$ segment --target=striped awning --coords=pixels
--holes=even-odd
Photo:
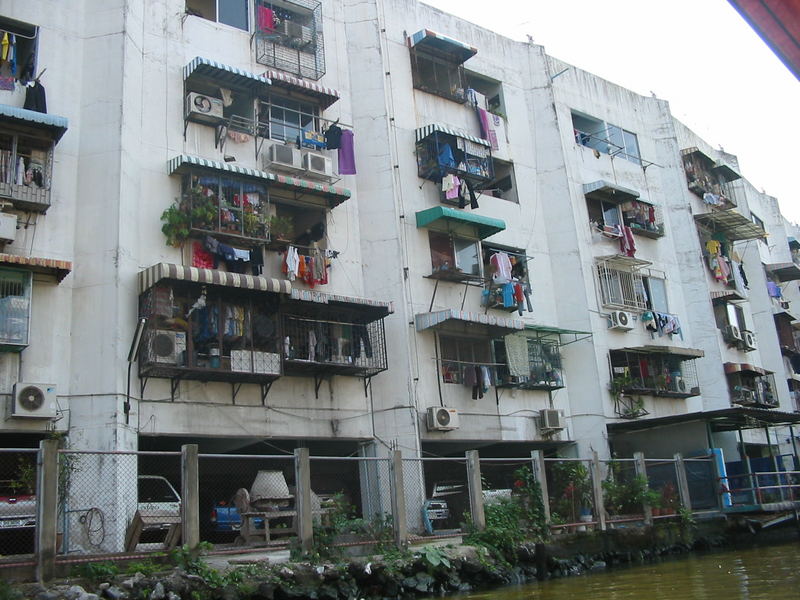
[[[491,144],[488,140],[472,135],[457,129],[440,124],[429,124],[416,130],[416,141],[419,142],[431,135],[437,132],[443,133],[464,139],[490,148]]]
[[[413,34],[410,39],[410,47],[415,48],[421,48],[444,54],[461,64],[478,53],[477,49],[463,42],[437,32],[427,29],[423,29]]]
[[[320,100],[320,108],[325,109],[341,98],[340,93],[336,90],[277,71],[268,70],[263,75],[271,80],[273,85],[290,89],[294,89],[315,97]]]
[[[0,265],[7,266],[19,266],[31,271],[55,275],[59,283],[72,271],[72,263],[68,261],[44,258],[21,256],[3,253],[0,253]]]
[[[328,305],[335,308],[336,306],[345,307],[352,309],[361,310],[373,320],[384,317],[394,312],[394,306],[392,301],[382,301],[359,297],[309,290],[292,288],[290,295],[292,299],[302,301]]]
[[[52,135],[55,142],[58,142],[68,128],[68,122],[67,118],[3,104],[0,104],[0,122],[13,123],[46,130]]]
[[[139,293],[144,292],[160,281],[165,280],[188,281],[202,284],[288,294],[291,294],[291,285],[289,281],[257,276],[227,272],[214,269],[206,269],[166,263],[158,263],[138,273]]]
[[[279,186],[296,191],[304,191],[325,196],[331,209],[352,196],[349,189],[306,180],[289,176],[281,175],[228,163],[221,162],[188,155],[179,155],[168,161],[168,170],[169,174],[180,172],[187,167],[194,166],[221,172],[231,173],[272,183]]]
[[[680,357],[680,360],[686,360],[704,357],[704,351],[701,349],[687,348],[675,346],[657,345],[653,344],[634,347],[629,347],[622,349],[627,352],[650,354],[666,354]]]
[[[772,372],[748,363],[738,363],[726,362],[724,365],[724,370],[726,374],[732,374],[742,372],[762,376],[772,374]]]
[[[231,87],[246,88],[255,91],[265,88],[271,84],[270,79],[264,75],[258,75],[254,73],[201,57],[196,57],[183,68],[184,81],[190,81],[197,77],[202,77],[212,79],[214,83],[224,87]]]
[[[509,318],[474,312],[466,311],[461,311],[454,309],[448,309],[427,313],[422,313],[415,315],[415,322],[417,331],[423,331],[429,328],[434,328],[448,321],[454,320],[469,323],[483,325],[487,327],[511,332],[524,329],[525,325],[523,321]]]
[[[584,196],[591,197],[599,197],[603,199],[611,200],[620,203],[639,198],[640,194],[636,191],[604,180],[599,180],[590,183],[584,184],[583,189]]]

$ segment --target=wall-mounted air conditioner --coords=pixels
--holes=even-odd
[[[726,341],[731,342],[742,342],[742,334],[738,326],[734,325],[729,325],[724,328],[723,335]]]
[[[12,214],[4,213],[0,213],[0,242],[12,242],[16,239],[17,221],[17,216]]]
[[[185,108],[185,117],[198,121],[203,121],[211,123],[216,123],[223,119],[223,103],[221,99],[204,94],[193,92],[189,92],[186,97]]]
[[[303,170],[302,157],[300,150],[291,145],[285,144],[274,144],[268,147],[266,155],[264,157],[264,169],[270,169],[291,172],[298,172]]]
[[[624,311],[612,311],[610,314],[610,322],[609,329],[628,331],[633,329],[631,313]]]
[[[459,425],[459,415],[457,409],[444,407],[429,407],[427,410],[427,427],[429,431],[448,431],[458,429]]]
[[[302,160],[303,169],[310,177],[321,178],[329,178],[333,176],[332,162],[330,158],[322,154],[308,151],[303,153]]]
[[[183,365],[186,348],[186,333],[177,331],[165,330],[156,330],[153,333],[149,343],[149,356],[151,361],[157,363],[175,365]]]
[[[22,418],[31,418],[54,419],[57,415],[56,386],[51,384],[27,383],[19,382],[14,385],[11,407],[11,417]]]
[[[542,431],[559,431],[565,429],[565,420],[562,411],[554,409],[542,409],[539,414],[539,426]]]
[[[757,349],[754,332],[746,330],[741,331],[742,337],[742,347],[748,351],[752,351]]]

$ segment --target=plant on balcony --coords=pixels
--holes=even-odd
[[[250,237],[257,238],[261,238],[265,236],[265,224],[261,216],[254,212],[245,212],[243,216],[244,235]]]
[[[551,507],[553,511],[567,518],[570,523],[577,523],[580,516],[592,506],[592,486],[588,469],[583,463],[574,461],[565,461],[554,464],[551,471],[552,481],[552,498]]]
[[[194,188],[189,194],[191,217],[191,227],[200,229],[211,230],[216,229],[219,210],[216,204],[216,200],[214,196],[210,197],[200,192],[202,188]]]
[[[190,216],[182,204],[176,199],[173,205],[163,211],[161,218],[163,224],[161,229],[166,238],[166,244],[177,248],[182,246],[185,242],[189,235],[192,223]]]
[[[633,387],[634,382],[632,378],[627,375],[613,377],[608,387],[615,399],[629,389]]]
[[[274,215],[269,220],[268,226],[270,235],[272,240],[279,240],[288,241],[294,230],[294,223],[290,217],[281,217]]]

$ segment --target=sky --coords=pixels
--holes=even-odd
[[[800,151],[800,83],[726,0],[494,0],[490,3],[467,0],[424,0],[425,3],[521,42],[530,37],[550,55],[641,94],[654,94],[670,103],[672,114],[712,145],[738,156],[741,174],[758,189],[778,198],[783,214],[790,220],[800,224]]]

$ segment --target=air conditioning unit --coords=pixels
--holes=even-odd
[[[292,172],[298,172],[303,170],[301,151],[292,145],[284,144],[274,144],[269,147],[266,155],[264,159],[264,168]]]
[[[728,325],[723,332],[723,335],[726,341],[733,342],[739,342],[743,340],[742,335],[740,330],[738,326],[734,325]]]
[[[540,429],[544,431],[556,431],[565,429],[566,425],[562,411],[554,409],[544,409],[539,412],[540,422],[539,420]]]
[[[17,221],[17,217],[18,216],[6,213],[0,213],[0,242],[12,242],[16,239]]]
[[[157,363],[175,365],[180,365],[184,364],[184,357],[186,349],[186,333],[184,332],[165,330],[157,330],[153,332],[149,345],[149,356],[151,361]]]
[[[303,152],[302,161],[303,168],[309,176],[320,178],[329,178],[333,176],[332,162],[330,158],[322,154],[311,152]]]
[[[687,386],[685,381],[682,376],[674,377],[671,383],[672,391],[680,393],[685,393],[687,390]]]
[[[429,431],[448,431],[458,429],[459,425],[459,415],[457,409],[444,407],[429,407],[427,411],[427,427]]]
[[[19,382],[14,385],[11,407],[11,416],[21,418],[31,418],[54,419],[57,415],[56,386],[51,384],[25,383]]]
[[[221,99],[204,94],[193,92],[189,92],[186,97],[185,110],[185,116],[193,118],[193,120],[216,123],[223,119],[223,103]]]
[[[749,351],[756,350],[757,348],[755,340],[755,336],[753,332],[745,330],[741,331],[742,337],[742,345],[745,349]]]
[[[609,329],[628,331],[633,329],[632,321],[633,319],[631,313],[624,311],[612,311],[610,315],[610,323]]]

